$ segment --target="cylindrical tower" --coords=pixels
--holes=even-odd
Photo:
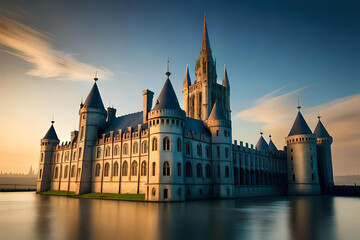
[[[166,72],[167,79],[153,109],[150,111],[148,123],[150,135],[150,160],[149,164],[150,170],[148,188],[146,199],[150,201],[185,201],[184,174],[183,149],[183,131],[185,123],[185,113],[180,107],[176,95],[169,78],[171,72]]]
[[[320,194],[320,189],[317,164],[316,141],[316,135],[312,133],[301,113],[299,106],[299,111],[292,128],[289,134],[286,138],[287,150],[288,181],[288,195],[315,195]]]

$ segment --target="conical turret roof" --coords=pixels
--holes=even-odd
[[[227,88],[230,88],[230,86],[227,73],[226,66],[224,66],[224,74],[223,78],[222,85]]]
[[[273,142],[271,138],[271,135],[270,138],[269,144],[268,147],[269,145],[268,150],[271,151],[278,151],[278,150]]]
[[[83,107],[87,108],[91,108],[100,109],[105,111],[105,108],[102,100],[101,97],[96,81],[95,82],[92,88],[87,97]]]
[[[50,140],[59,140],[54,127],[53,124],[51,126],[44,137],[43,138],[43,139]]]
[[[173,87],[169,78],[167,78],[164,85],[162,90],[157,100],[153,109],[154,110],[166,109],[170,109],[181,110],[178,100]]]
[[[221,110],[220,106],[218,107],[216,103],[215,103],[212,110],[210,116],[209,114],[208,120],[222,120],[226,119],[224,115],[222,110]]]
[[[269,147],[267,143],[263,137],[261,132],[261,135],[255,147],[256,150],[265,151],[267,151]]]
[[[314,135],[315,133],[317,137],[331,137],[323,125],[320,119],[320,117],[317,125],[314,131]]]
[[[291,131],[290,131],[288,136],[298,135],[303,134],[312,134],[312,132],[309,127],[305,120],[300,111],[299,111],[292,127]]]
[[[186,87],[189,87],[191,84],[190,73],[189,75],[188,64],[186,67],[185,79],[183,85],[184,89]]]

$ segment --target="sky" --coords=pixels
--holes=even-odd
[[[40,153],[40,140],[46,133],[54,115],[56,131],[61,141],[70,141],[70,131],[78,128],[79,103],[85,99],[92,86],[96,69],[99,77],[98,85],[105,105],[116,107],[118,116],[142,110],[142,90],[149,89],[155,92],[156,99],[165,81],[166,61],[170,60],[171,79],[181,106],[183,105],[182,86],[185,76],[186,64],[189,64],[191,80],[195,80],[195,59],[200,53],[204,13],[206,17],[212,53],[217,63],[218,82],[221,82],[225,63],[230,83],[233,139],[255,145],[262,130],[267,141],[270,134],[277,147],[282,149],[297,113],[298,102],[302,106],[301,110],[310,128],[314,130],[319,112],[323,123],[334,140],[332,147],[334,175],[360,174],[360,18],[358,1],[191,1],[31,1],[1,0],[0,9],[0,133],[0,170],[4,172],[27,172],[31,165],[37,170]]]

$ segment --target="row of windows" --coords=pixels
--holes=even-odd
[[[70,168],[66,165],[63,171],[63,178],[67,178],[68,176],[68,168]],[[59,176],[59,172],[58,168],[60,167],[56,167],[54,171],[54,175],[53,175],[56,180]],[[75,166],[74,164],[71,168],[70,178],[71,177],[75,177]],[[60,179],[61,177],[62,173],[61,175],[60,173]]]
[[[296,138],[295,140],[295,138],[288,140],[287,139],[287,143],[296,142],[307,141],[314,140],[317,138],[310,137],[308,138]]]
[[[156,119],[158,120],[154,120],[150,121],[150,126],[152,126],[160,123],[160,119]],[[161,119],[161,124],[170,124],[170,119]],[[177,127],[179,124],[179,120],[176,120],[172,119],[171,121],[171,125],[172,124],[174,125],[175,123]],[[183,122],[180,123],[181,127],[183,127]]]
[[[59,158],[61,157],[60,153],[56,153],[58,154],[54,154],[53,159],[54,162],[60,162],[61,159]],[[70,152],[68,151],[64,153],[66,154],[65,155],[63,161],[69,161],[70,159]],[[73,153],[73,158],[71,158],[75,161],[77,156],[77,152],[75,150]],[[79,148],[79,159],[81,156],[81,150],[83,149]],[[41,155],[41,161],[43,161],[44,157],[43,152]]]

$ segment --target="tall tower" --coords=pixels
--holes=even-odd
[[[317,150],[317,157],[319,173],[319,178],[320,186],[323,192],[326,188],[332,187],[334,186],[333,175],[332,163],[331,146],[333,139],[329,134],[322,123],[320,119],[320,116],[318,116],[319,120],[317,125],[314,131],[314,135],[315,133],[317,137],[317,142],[316,146]]]
[[[50,190],[51,176],[52,170],[53,148],[58,145],[60,141],[59,140],[56,133],[55,129],[53,125],[55,121],[51,121],[51,125],[48,131],[44,137],[41,141],[41,152],[39,166],[38,174],[37,187],[37,192],[41,192],[45,191]]]
[[[210,115],[206,123],[211,133],[212,163],[213,187],[214,185],[213,198],[232,198],[235,196],[234,189],[234,177],[232,176],[233,172],[232,150],[231,121],[226,119],[220,107],[215,103],[212,110]]]
[[[192,85],[191,82],[189,72],[187,67],[183,86],[184,108],[186,112],[186,116],[192,118],[203,120],[207,120],[215,101],[221,108],[226,119],[230,120],[230,102],[229,98],[230,94],[230,87],[226,69],[224,69],[224,73],[223,84],[217,84],[216,61],[213,60],[207,28],[206,18],[204,16],[204,22],[202,42],[200,54],[200,57],[196,59],[195,69],[196,79]]]
[[[77,161],[78,159],[76,178],[76,194],[81,194],[85,193],[90,192],[92,171],[93,149],[96,139],[99,128],[105,125],[107,116],[107,113],[104,107],[98,87],[96,81],[99,79],[94,78],[95,81],[93,86],[83,105],[82,104],[79,113],[80,118],[79,123],[79,129],[80,131],[78,139],[78,150]]]
[[[296,118],[288,137],[286,137],[287,151],[288,180],[288,195],[313,195],[320,194],[320,189],[317,163],[316,140],[316,135],[312,133],[300,111],[300,107]]]

